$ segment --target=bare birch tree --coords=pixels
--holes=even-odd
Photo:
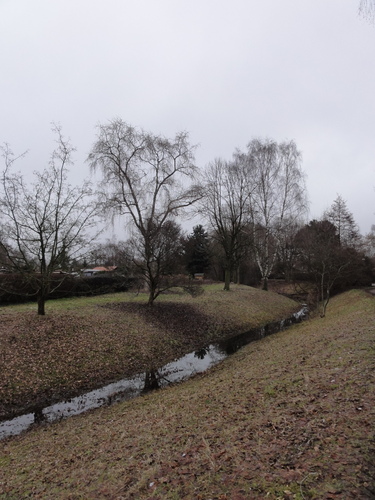
[[[86,183],[81,187],[73,187],[68,183],[67,170],[74,149],[63,137],[60,129],[56,126],[57,147],[53,153],[48,167],[41,172],[34,171],[34,181],[29,186],[21,174],[11,170],[16,159],[7,144],[1,148],[6,167],[1,175],[0,212],[2,231],[0,237],[0,248],[5,255],[9,268],[14,272],[22,274],[30,284],[30,290],[35,290],[38,304],[38,314],[45,315],[45,303],[54,286],[58,286],[62,283],[53,279],[54,272],[62,267],[62,262],[68,257],[79,258],[88,243],[97,237],[98,207],[93,198],[91,190]]]
[[[120,119],[116,119],[105,125],[99,125],[97,139],[93,146],[88,159],[93,169],[100,169],[103,176],[102,188],[107,207],[112,213],[126,216],[135,231],[133,240],[136,244],[136,257],[148,286],[149,292],[149,304],[152,304],[163,289],[161,282],[161,268],[159,264],[159,243],[164,245],[165,241],[163,235],[171,221],[185,209],[197,201],[201,195],[199,188],[194,182],[196,168],[194,164],[194,153],[195,147],[189,144],[187,133],[179,133],[172,140],[134,128]]]
[[[304,176],[300,166],[301,160],[301,155],[293,141],[279,143],[269,139],[253,139],[248,145],[246,153],[236,152],[237,160],[247,165],[249,197],[249,210],[252,233],[252,238],[255,258],[262,276],[263,288],[267,290],[268,279],[274,266],[282,232],[302,218],[307,206],[305,193]]]

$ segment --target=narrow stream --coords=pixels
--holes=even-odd
[[[278,322],[274,322],[260,328],[251,330],[250,331],[190,353],[156,370],[152,370],[129,379],[124,379],[74,398],[66,400],[44,408],[36,412],[23,415],[0,423],[0,439],[23,432],[33,425],[44,422],[54,422],[70,416],[77,415],[92,409],[127,400],[140,395],[149,389],[159,388],[188,379],[196,374],[204,372],[247,344],[279,331],[306,318],[308,311],[307,307],[303,305],[302,309],[287,319]]]

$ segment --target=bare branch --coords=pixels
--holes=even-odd
[[[137,129],[119,119],[114,119],[106,125],[99,125],[97,139],[89,155],[88,160],[93,170],[101,169],[102,175],[102,198],[108,211],[127,216],[137,233],[137,247],[144,275],[150,290],[150,304],[159,293],[160,269],[154,265],[153,249],[166,224],[170,223],[174,218],[193,204],[201,197],[201,190],[193,184],[196,168],[194,164],[194,147],[189,144],[187,132],[177,134],[173,140]]]
[[[373,23],[375,22],[375,1],[373,0],[360,0],[359,9],[359,15],[370,22]]]
[[[37,289],[39,314],[44,314],[44,305],[49,294],[52,281],[52,274],[61,267],[63,257],[78,257],[83,251],[85,246],[98,232],[95,227],[99,221],[99,208],[92,195],[91,190],[85,184],[81,187],[74,187],[69,184],[67,174],[67,167],[71,162],[72,146],[62,136],[61,129],[55,127],[54,131],[57,135],[57,147],[52,154],[49,167],[41,172],[34,172],[34,181],[30,187],[25,184],[22,174],[10,171],[14,161],[9,149],[5,149],[5,168],[1,178],[0,215],[2,217],[3,231],[1,235],[0,246],[5,251],[10,267],[17,272],[26,273]],[[95,228],[94,234],[90,231]]]
[[[244,246],[244,229],[248,221],[247,211],[250,193],[248,187],[247,167],[237,157],[237,161],[229,162],[219,159],[209,164],[204,173],[205,179],[204,191],[205,195],[200,202],[200,213],[209,223],[213,231],[214,237],[218,242],[223,250],[225,258],[225,282],[224,289],[229,291],[231,274],[241,258]]]
[[[301,155],[293,141],[285,142],[279,144],[275,141],[268,139],[253,139],[248,145],[248,149],[244,156],[248,164],[250,182],[252,189],[249,208],[253,235],[253,246],[256,260],[262,276],[264,289],[267,289],[267,281],[274,266],[282,234],[297,223],[307,211],[306,193],[303,173],[300,166]]]

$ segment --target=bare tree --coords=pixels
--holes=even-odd
[[[317,221],[313,220],[299,231],[296,237],[296,244],[300,250],[300,263],[310,276],[310,278],[315,285],[318,297],[321,307],[321,317],[325,317],[327,307],[334,287],[339,281],[344,279],[352,264],[354,250],[342,247],[335,227],[332,223],[326,220]]]
[[[8,269],[10,264],[9,260],[7,256],[7,253],[4,248],[0,245],[0,272],[9,270]],[[1,225],[1,220],[0,223],[0,242],[5,240],[5,235],[3,229]]]
[[[375,259],[375,225],[371,225],[371,231],[367,234],[365,235],[363,243],[363,248],[365,255],[371,258]]]
[[[278,239],[277,262],[276,267],[277,265],[278,272],[281,272],[287,282],[293,280],[293,275],[299,254],[299,250],[296,246],[295,242],[295,238],[298,232],[303,227],[299,220],[288,224],[286,224]]]
[[[360,0],[359,9],[359,15],[365,19],[366,19],[371,22],[375,22],[375,0]]]
[[[159,228],[155,228],[155,233],[149,232],[150,237],[147,244],[147,252],[150,257],[148,261],[152,261],[152,273],[150,273],[147,262],[144,258],[146,252],[145,243],[145,239],[138,230],[128,242],[131,247],[135,249],[133,261],[135,271],[138,276],[143,277],[149,290],[156,290],[154,299],[162,292],[174,286],[183,285],[183,281],[180,275],[183,268],[183,249],[181,229],[180,225],[173,220],[168,220]]]
[[[293,141],[279,143],[269,139],[253,139],[248,145],[246,153],[237,152],[236,155],[239,161],[247,165],[249,188],[249,209],[252,232],[252,238],[255,258],[260,270],[264,287],[266,291],[268,279],[273,269],[282,233],[302,218],[307,206],[305,193],[304,176],[300,166],[301,155]]]
[[[245,236],[244,231],[247,221],[247,211],[249,200],[249,190],[247,172],[247,165],[236,161],[228,162],[221,159],[217,159],[209,165],[204,173],[205,178],[204,197],[201,201],[201,215],[207,219],[213,231],[213,236],[217,241],[224,252],[224,263],[225,279],[224,290],[230,290],[231,275],[240,261],[244,248]]]
[[[60,128],[55,127],[54,131],[57,135],[57,147],[53,153],[48,168],[41,172],[34,172],[34,182],[29,186],[21,174],[11,171],[16,159],[7,144],[1,148],[5,163],[5,168],[1,176],[0,214],[3,229],[0,236],[0,248],[5,255],[10,269],[23,275],[28,280],[31,290],[35,290],[38,303],[38,314],[45,315],[45,303],[54,286],[58,286],[62,283],[53,279],[54,272],[61,268],[67,257],[76,258],[81,255],[87,244],[97,236],[98,206],[93,200],[91,190],[86,183],[81,187],[73,187],[68,183],[67,168],[70,163],[73,149],[69,142],[63,138]],[[90,232],[94,228],[95,233]]]
[[[103,191],[108,209],[113,213],[127,216],[135,230],[134,240],[137,246],[138,262],[142,261],[143,274],[149,289],[149,305],[153,302],[162,290],[161,283],[161,271],[156,258],[158,242],[164,241],[162,236],[166,225],[185,209],[197,201],[201,195],[198,186],[194,184],[194,175],[196,171],[194,164],[194,147],[189,144],[187,133],[180,133],[172,140],[137,129],[116,118],[107,125],[98,125],[99,132],[88,159],[93,169],[101,168],[103,176]]]

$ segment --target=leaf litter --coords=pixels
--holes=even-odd
[[[351,498],[366,499],[374,497],[374,446],[375,416],[374,357],[375,303],[373,298],[360,291],[352,291],[332,299],[331,312],[324,320],[317,318],[249,345],[208,372],[186,382],[113,407],[99,410],[13,438],[0,443],[2,472],[0,483],[1,498],[42,498],[185,499],[314,498]],[[361,314],[352,317],[353,308]]]

